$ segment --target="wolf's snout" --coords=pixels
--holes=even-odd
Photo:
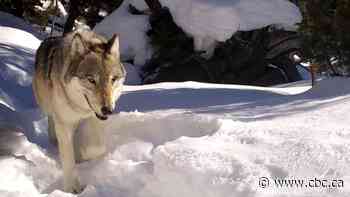
[[[108,115],[112,114],[112,109],[109,108],[105,106],[104,105],[101,109],[102,114],[104,115]]]

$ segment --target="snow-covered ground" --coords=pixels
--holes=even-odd
[[[0,197],[7,197],[140,197],[228,197],[270,197],[275,196],[316,197],[320,196],[345,197],[350,196],[350,132],[349,128],[350,94],[349,79],[336,78],[328,80],[319,81],[317,86],[310,90],[309,82],[304,81],[279,88],[265,88],[248,86],[208,84],[192,82],[176,83],[164,83],[140,86],[126,86],[114,115],[106,121],[108,140],[108,155],[103,159],[81,163],[77,167],[82,184],[88,185],[81,194],[75,195],[62,192],[62,176],[56,149],[48,144],[46,118],[41,114],[34,100],[31,87],[35,50],[39,42],[27,32],[0,27]],[[276,188],[272,180],[278,178],[294,178],[303,179],[340,179],[344,181],[344,188]],[[259,180],[262,176],[271,179],[269,188],[259,188]],[[28,36],[25,42],[20,41],[24,36]]]

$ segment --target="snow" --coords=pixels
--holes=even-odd
[[[56,6],[57,6],[59,13],[60,14],[64,17],[67,17],[68,15],[68,14],[63,5],[61,1],[53,2],[50,0],[41,0],[42,6],[36,5],[35,8],[41,11],[47,11],[50,7],[51,5]]]
[[[140,68],[137,67],[137,66],[127,63],[123,63],[123,65],[125,69],[127,74],[126,79],[124,82],[124,84],[129,85],[139,85],[143,82],[142,81],[140,74],[141,73]]]
[[[257,29],[269,25],[275,25],[276,27],[288,29],[295,29],[295,24],[301,22],[302,18],[301,14],[298,8],[287,0],[222,0],[218,1],[210,0],[193,0],[189,1],[175,0],[159,0],[162,5],[169,8],[176,24],[182,28],[188,35],[194,38],[194,46],[197,51],[206,51],[204,57],[211,57],[218,42],[223,42],[230,38],[236,31],[247,31]],[[118,9],[108,16],[93,29],[95,31],[110,38],[115,33],[120,34],[121,52],[123,60],[134,60],[134,64],[141,67],[150,58],[152,51],[146,32],[149,28],[148,16],[142,15],[133,15],[128,12],[128,4],[133,5],[140,10],[144,10],[148,8],[143,0],[126,0]]]
[[[309,71],[307,70],[309,67],[309,63],[300,63],[302,64],[298,65],[297,66],[298,71],[302,78],[302,79],[307,80],[311,80],[311,75]]]
[[[112,197],[116,196],[131,197],[170,197],[174,196],[195,197],[225,197],[229,196],[242,197],[266,197],[285,196],[302,197],[306,196],[315,197],[321,196],[346,197],[350,195],[350,166],[350,134],[349,127],[350,95],[349,78],[335,78],[318,81],[316,86],[310,90],[310,81],[304,81],[271,88],[237,85],[208,84],[195,82],[166,83],[138,86],[126,86],[115,112],[106,122],[108,154],[104,158],[81,163],[77,167],[81,181],[87,188],[79,195],[62,192],[62,172],[56,148],[49,145],[47,138],[47,118],[41,114],[34,100],[30,82],[33,72],[35,49],[37,40],[21,30],[8,29],[0,26],[0,65],[2,69],[0,79],[0,197]],[[272,185],[268,188],[259,188],[258,183],[260,177],[276,178],[341,179],[345,182],[344,188],[276,188]],[[126,64],[127,68],[131,74],[134,66]],[[22,43],[20,35],[30,39]]]
[[[129,0],[129,3],[134,6],[135,6],[135,8],[142,11],[142,10],[146,10],[149,9],[145,1],[143,0]]]
[[[133,64],[137,66],[142,66],[145,64],[146,60],[150,58],[151,54],[151,47],[146,34],[149,28],[148,16],[144,15],[133,15],[128,12],[128,8],[129,4],[135,5],[139,8],[144,8],[147,6],[139,0],[138,1],[134,0],[125,0],[120,7],[95,26],[94,31],[109,38],[116,32],[120,37],[120,47],[122,60],[133,60]]]
[[[82,182],[88,186],[80,196],[180,196],[279,196],[288,192],[293,196],[319,196],[320,191],[326,196],[349,196],[349,187],[342,188],[337,191],[297,189],[286,189],[264,190],[257,187],[258,177],[335,177],[349,181],[349,147],[348,117],[343,115],[349,110],[349,89],[346,85],[348,79],[323,80],[313,90],[295,95],[295,93],[308,87],[264,88],[230,85],[205,84],[192,82],[180,83],[165,83],[143,86],[128,86],[119,104],[119,113],[111,117],[107,122],[109,154],[105,158],[80,164],[78,168]],[[46,191],[49,195],[59,197],[76,196],[59,191],[60,171],[56,166],[58,162],[56,158],[44,153],[50,149],[41,149],[24,138],[15,149],[17,155],[24,155],[26,160],[9,157],[0,161],[0,173],[7,172],[5,183],[0,190],[8,192],[21,192],[33,196],[39,196],[39,192]],[[24,186],[19,188],[10,185],[22,185]],[[41,180],[41,188],[37,186]]]
[[[257,29],[269,25],[276,25],[280,27],[291,29],[297,23],[301,22],[302,17],[298,8],[293,4],[287,0],[201,0],[193,0],[189,1],[175,0],[160,0],[162,5],[169,8],[176,24],[182,28],[187,34],[194,38],[194,45],[196,50],[203,50],[207,52],[206,56],[210,57],[213,53],[217,42],[223,42],[230,38],[236,31],[247,31]]]
[[[3,27],[10,27],[22,30],[31,34],[37,38],[40,39],[44,38],[44,34],[36,30],[32,25],[17,17],[11,14],[0,11],[0,26]],[[6,39],[11,39],[9,38],[8,38]],[[18,43],[20,43],[19,41]]]
[[[32,107],[34,102],[33,100],[28,98],[28,95],[31,94],[31,85],[35,51],[39,46],[41,41],[34,36],[32,34],[16,28],[0,26],[0,64],[1,68],[0,77],[0,83],[2,84],[0,88],[0,100],[4,101],[9,106],[14,109],[25,108],[25,106]]]
[[[36,49],[40,45],[41,41],[37,38],[31,34],[25,31],[18,29],[10,27],[6,27],[0,26],[0,42],[5,44],[8,43],[18,43],[23,47],[27,48],[28,49]],[[5,35],[11,35],[10,37],[8,36],[2,36]]]

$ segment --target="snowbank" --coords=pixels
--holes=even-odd
[[[206,50],[209,57],[213,52],[217,41],[223,42],[232,36],[237,31],[246,31],[256,29],[273,24],[283,27],[289,28],[299,22],[301,22],[302,17],[298,8],[293,4],[286,0],[201,0],[193,0],[189,1],[175,0],[160,0],[162,5],[168,7],[177,25],[181,27],[186,33],[194,38],[195,50]]]
[[[186,196],[236,196],[240,197],[253,196],[277,196],[286,195],[299,197],[310,196],[339,196],[344,197],[350,195],[350,187],[336,189],[276,188],[272,187],[264,189],[258,187],[259,177],[280,178],[289,178],[293,177],[304,178],[341,179],[346,182],[350,181],[348,162],[350,158],[348,131],[349,125],[346,114],[349,110],[350,89],[346,86],[348,79],[335,79],[323,81],[311,91],[293,96],[287,95],[296,93],[294,88],[261,88],[245,86],[206,84],[190,82],[184,83],[166,83],[143,86],[128,86],[119,104],[119,114],[115,114],[106,122],[108,139],[108,154],[104,159],[81,163],[78,167],[80,179],[87,186],[83,193],[77,196],[89,197],[137,196],[141,197]],[[0,174],[7,174],[0,189],[4,197],[17,196],[39,196],[39,193],[48,193],[48,197],[72,197],[77,195],[68,194],[60,191],[61,172],[57,165],[57,157],[44,152],[53,150],[39,148],[21,137],[13,151],[17,156],[10,156],[0,161]],[[23,187],[14,187],[20,183]],[[41,130],[46,131],[45,125]]]
[[[33,35],[37,38],[39,39],[43,39],[45,37],[44,33],[41,33],[30,24],[22,19],[15,16],[11,14],[3,12],[0,11],[0,26],[6,27],[10,27],[22,30],[29,33]],[[1,32],[0,34],[1,36]],[[18,43],[20,43],[19,41]]]
[[[0,100],[8,106],[11,110],[18,109],[27,109],[33,107],[35,102],[32,96],[31,86],[35,51],[39,46],[41,41],[30,33],[16,28],[0,26],[0,65],[1,69],[0,76]]]
[[[0,26],[0,43],[16,43],[16,45],[29,49],[36,50],[39,46],[41,42],[41,41],[32,34],[27,32],[28,31],[24,31],[17,28],[8,27]]]
[[[302,18],[299,9],[293,4],[286,0],[237,0],[233,1],[225,0],[216,1],[210,0],[193,0],[189,1],[175,0],[160,0],[162,5],[168,7],[175,21],[186,33],[194,38],[195,50],[203,50],[207,52],[206,57],[211,56],[218,41],[222,42],[228,39],[237,31],[246,31],[256,29],[273,24],[282,28],[293,28]],[[131,15],[128,11],[128,4],[135,5],[138,9],[143,10],[148,8],[144,1],[130,0],[126,0],[118,9],[108,16],[93,29],[93,30],[110,38],[114,32],[120,34],[121,42],[121,52],[123,60],[133,59],[135,65],[143,65],[150,58],[151,52],[151,48],[145,33],[149,29],[148,16],[138,15]]]
[[[0,26],[0,65],[1,69],[0,76],[0,83],[2,84],[0,87],[0,100],[4,101],[14,109],[23,109],[34,106],[34,102],[31,95],[31,86],[33,67],[35,59],[34,55],[36,50],[42,42],[30,33],[16,28]]]
[[[43,37],[32,26],[22,19],[14,16],[10,14],[4,12],[0,12],[0,43],[14,45],[29,49],[30,50],[36,50],[39,46]]]
[[[139,85],[143,82],[142,81],[140,74],[140,69],[137,67],[131,64],[127,63],[123,63],[124,67],[125,68],[127,73],[126,78],[124,84],[127,85]]]
[[[147,30],[149,29],[148,16],[142,15],[133,15],[128,12],[128,6],[134,2],[138,8],[142,8],[146,6],[143,2],[141,5],[140,1],[136,1],[125,0],[120,7],[107,17],[101,22],[95,26],[94,31],[109,38],[116,32],[120,37],[120,47],[122,60],[133,60],[134,65],[141,66],[139,65],[144,65],[147,59],[150,58],[151,52],[151,48],[146,35]]]

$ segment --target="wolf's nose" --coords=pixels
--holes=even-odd
[[[112,114],[112,110],[105,106],[104,105],[101,109],[102,114],[104,115],[108,115]]]

